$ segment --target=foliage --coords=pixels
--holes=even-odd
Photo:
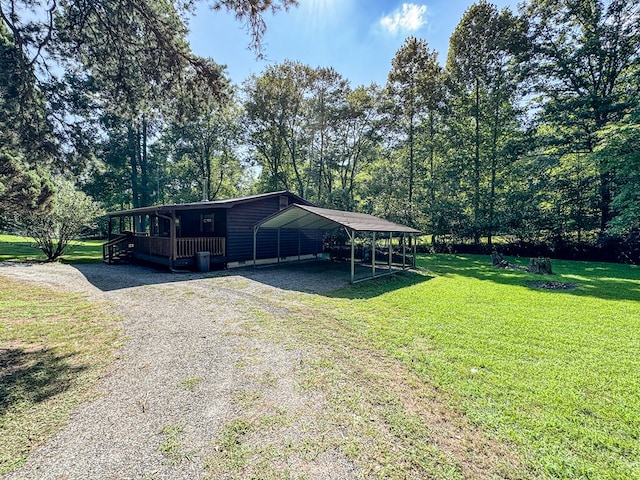
[[[614,172],[616,183],[618,187],[617,193],[613,199],[612,206],[617,214],[609,224],[613,233],[622,234],[633,231],[638,232],[640,228],[640,191],[638,187],[640,183],[640,107],[636,107],[634,112],[621,121],[601,131],[601,140],[599,145],[598,154],[601,163],[605,165]]]
[[[415,213],[415,195],[418,179],[429,173],[432,184],[430,199],[434,199],[435,149],[436,122],[443,96],[442,68],[438,65],[436,52],[429,50],[427,43],[414,37],[408,37],[400,48],[392,60],[385,93],[387,97],[384,107],[388,123],[387,132],[387,141],[392,149],[397,150],[395,168],[400,168],[400,174],[403,179],[401,187],[396,193],[395,203],[402,205],[403,215],[398,215],[403,222],[416,226]],[[421,159],[427,149],[427,161]],[[424,133],[418,130],[424,125]]]
[[[611,202],[614,189],[614,171],[609,162],[598,162],[600,157],[592,154],[598,145],[600,131],[622,119],[636,100],[639,85],[637,73],[640,60],[640,36],[638,30],[640,4],[639,0],[591,0],[580,2],[561,0],[534,0],[526,7],[525,16],[529,24],[529,36],[531,47],[522,59],[530,64],[530,73],[534,79],[533,88],[540,93],[543,121],[556,129],[553,142],[561,148],[560,153],[586,154],[585,159],[593,163],[598,175],[596,185],[598,190],[599,228],[603,233],[612,217]]]
[[[290,60],[275,64],[246,80],[241,91],[230,84],[221,65],[193,54],[187,41],[188,21],[199,1],[47,2],[43,0],[0,0],[0,150],[3,163],[0,184],[10,202],[46,209],[52,192],[45,179],[60,173],[77,178],[77,186],[112,210],[288,189],[321,206],[369,212],[412,225],[431,235],[432,242],[471,241],[477,244],[507,235],[528,242],[607,242],[606,235],[632,235],[638,224],[637,165],[635,152],[640,63],[640,0],[528,0],[517,14],[480,0],[465,12],[452,35],[444,69],[424,39],[408,37],[392,59],[386,86],[354,86],[332,67],[314,67]],[[246,25],[260,57],[265,13],[297,5],[293,0],[209,0],[211,7],[231,11]]]
[[[53,128],[47,113],[44,93],[38,89],[38,82],[33,66],[17,44],[14,36],[9,30],[3,21],[0,21],[0,151],[23,156],[31,166],[39,164],[41,168],[55,160],[57,149],[55,143]]]
[[[15,43],[13,37],[3,22],[0,22],[0,219],[8,220],[16,213],[47,209],[51,199],[53,189],[47,178],[47,167],[54,161],[56,152],[53,139],[51,126],[46,115],[44,100],[36,87],[36,78],[32,67]]]
[[[189,88],[178,92],[176,103],[179,107],[161,138],[161,146],[165,151],[157,153],[160,158],[164,157],[166,164],[162,170],[167,170],[162,183],[166,183],[166,189],[158,188],[163,202],[166,195],[173,201],[193,201],[235,197],[242,184],[243,168],[235,151],[241,140],[241,111],[234,98],[228,98],[223,102],[217,100],[210,88],[193,81]],[[202,188],[206,185],[206,194]]]
[[[510,152],[518,127],[518,112],[516,106],[519,101],[515,56],[524,48],[524,37],[521,24],[508,8],[499,12],[495,6],[484,0],[467,9],[451,38],[447,64],[447,79],[450,90],[449,122],[452,144],[457,156],[457,176],[460,180],[459,191],[468,193],[463,196],[471,223],[469,234],[477,244],[481,235],[486,235],[490,245],[494,234],[500,227],[499,217],[503,206],[505,180],[509,174],[508,167],[512,160]]]
[[[51,182],[41,170],[29,168],[18,158],[8,153],[0,151],[0,218],[10,218],[17,214],[40,213],[46,213],[50,206],[53,189]]]
[[[68,181],[62,181],[59,185],[54,198],[53,206],[50,212],[27,213],[18,217],[19,227],[26,235],[32,238],[45,255],[48,261],[53,261],[60,257],[75,239],[79,237],[85,229],[92,227],[95,220],[102,212],[100,206],[84,193],[75,189],[72,183]]]
[[[245,84],[246,101],[245,105],[248,142],[251,147],[251,158],[260,169],[258,188],[262,190],[289,189],[322,205],[338,207],[354,206],[358,191],[357,178],[372,158],[376,142],[374,128],[377,117],[377,101],[379,94],[375,86],[357,88],[352,90],[345,79],[331,68],[313,68],[294,62],[285,62],[270,67],[260,76],[253,76]]]
[[[151,171],[154,166],[148,156],[148,139],[159,131],[158,120],[178,108],[173,100],[177,88],[206,85],[216,99],[224,98],[227,81],[220,66],[191,52],[187,37],[189,15],[195,12],[197,1],[129,0],[86,2],[50,2],[46,0],[1,0],[0,5],[0,93],[2,97],[0,104],[0,150],[5,150],[7,138],[12,141],[11,155],[23,155],[31,166],[49,167],[41,160],[46,156],[48,165],[55,159],[55,173],[72,173],[79,178],[87,178],[101,171],[110,170],[108,165],[95,159],[106,137],[126,135],[125,158],[117,160],[125,169],[114,175],[126,174],[126,183],[120,182],[117,203],[136,206],[149,205],[153,197]],[[229,11],[245,24],[251,35],[251,43],[259,56],[262,51],[261,40],[266,28],[261,15],[298,5],[295,0],[211,0],[208,6]],[[106,117],[115,122],[116,132],[110,130]],[[95,184],[88,189],[97,195],[102,194]],[[124,193],[122,187],[128,184],[131,191]],[[15,149],[15,144],[28,150]]]

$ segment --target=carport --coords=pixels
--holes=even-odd
[[[292,204],[287,208],[268,217],[254,225],[253,232],[253,262],[256,267],[257,236],[259,229],[270,229],[278,231],[277,240],[277,257],[280,262],[280,231],[284,229],[325,231],[323,232],[344,228],[350,243],[351,284],[385,275],[389,275],[408,268],[415,267],[416,247],[415,237],[422,233],[413,228],[385,220],[371,215],[296,204]],[[356,235],[371,237],[371,275],[360,279],[355,279],[355,251]],[[378,240],[386,240],[388,245],[388,256],[384,265],[377,261],[376,254],[376,245]],[[394,235],[402,247],[401,262],[393,262],[393,241]],[[411,261],[407,262],[407,239],[414,239],[409,246],[412,251]]]

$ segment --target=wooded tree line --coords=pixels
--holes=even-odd
[[[40,1],[37,18],[22,15],[33,1],[0,1],[1,121],[2,129],[0,188],[4,190],[0,213],[15,209],[16,201],[46,209],[48,194],[56,188],[50,172],[61,172],[110,210],[155,204],[193,201],[288,189],[322,206],[368,212],[417,227],[438,241],[495,241],[496,235],[529,242],[599,241],[606,236],[625,236],[640,229],[640,109],[637,101],[640,85],[640,0],[531,0],[516,13],[481,0],[466,11],[452,35],[445,66],[424,39],[408,37],[393,58],[386,85],[354,86],[331,67],[314,68],[292,61],[275,64],[236,87],[226,79],[222,66],[191,54],[186,38],[187,18],[196,2],[129,1],[84,3],[77,0],[55,3]],[[229,0],[212,2],[214,7],[230,9],[249,24],[257,50],[264,25],[260,16],[266,9],[291,7],[295,1]]]

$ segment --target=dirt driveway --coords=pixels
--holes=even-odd
[[[257,311],[267,311],[272,315],[285,314],[281,307],[274,306],[274,300],[302,284],[309,292],[334,288],[345,282],[339,276],[316,275],[316,281],[298,269],[283,275],[270,269],[207,278],[200,274],[167,273],[136,266],[78,265],[5,265],[0,268],[1,275],[66,291],[86,293],[96,300],[108,302],[123,319],[124,335],[128,340],[107,376],[100,382],[98,398],[74,413],[67,428],[45,446],[34,453],[24,467],[5,478],[48,479],[124,479],[128,478],[185,479],[204,478],[209,472],[202,467],[220,446],[215,443],[230,420],[246,414],[250,406],[254,414],[286,411],[304,418],[306,411],[324,408],[322,398],[301,392],[296,386],[295,373],[306,354],[303,350],[285,350],[247,334],[243,326]],[[312,478],[346,478],[358,475],[356,467],[343,454],[328,451],[300,467]],[[294,437],[299,434],[293,427],[287,434]]]

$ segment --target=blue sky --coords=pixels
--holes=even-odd
[[[211,11],[202,3],[195,17],[191,20],[189,40],[196,54],[213,58],[216,62],[227,66],[227,72],[233,82],[239,84],[251,74],[260,74],[268,64],[281,62],[286,59],[296,60],[314,67],[333,67],[351,82],[352,86],[367,85],[373,82],[384,85],[394,55],[409,34],[425,39],[431,48],[439,52],[441,63],[445,63],[449,38],[464,12],[474,2],[463,0],[299,0],[299,7],[265,16],[267,31],[263,41],[266,61],[257,60],[255,53],[247,49],[251,39],[244,26],[227,13]],[[513,11],[517,10],[517,0],[492,0],[500,8],[509,6]]]

